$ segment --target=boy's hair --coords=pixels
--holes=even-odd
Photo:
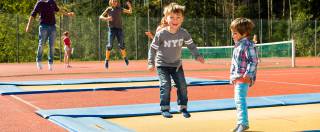
[[[66,31],[62,34],[65,36],[69,35],[69,33],[70,32]]]
[[[183,16],[184,16],[185,6],[183,6],[173,2],[174,3],[171,3],[165,7],[163,12],[164,16],[166,16],[170,13],[181,13],[182,15]]]
[[[159,26],[163,27],[167,25],[168,25],[167,20],[166,22],[165,17],[163,17],[160,22],[160,25]]]
[[[248,36],[249,36],[255,25],[250,19],[246,18],[237,18],[231,22],[230,29],[234,31],[238,31],[241,35],[245,35],[244,34]]]

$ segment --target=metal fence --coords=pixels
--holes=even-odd
[[[60,37],[64,31],[69,31],[72,42],[72,46],[74,49],[73,59],[82,61],[93,60],[104,60],[107,40],[107,22],[99,21],[98,16],[90,17],[86,16],[64,17],[56,17],[57,21],[57,34],[55,46],[55,60],[63,61],[63,43]],[[31,62],[35,61],[36,52],[38,43],[38,21],[34,21],[32,27],[32,31],[29,33],[24,32],[29,16],[25,15],[9,14],[0,14],[0,62]],[[256,26],[252,34],[258,34],[260,42],[266,43],[267,42],[283,41],[290,40],[292,37],[296,40],[297,56],[319,56],[319,39],[320,24],[316,21],[295,21],[291,22],[288,20],[273,20],[272,22],[265,20],[253,20]],[[231,19],[205,18],[190,18],[186,17],[183,26],[191,35],[195,43],[199,46],[223,46],[232,45],[231,34],[229,28]],[[123,15],[123,26],[125,37],[125,43],[128,53],[129,59],[146,59],[150,41],[145,34],[146,30],[154,32],[161,18],[151,18],[131,15],[127,16]],[[120,59],[121,57],[116,42],[111,54],[112,59]],[[47,58],[47,44],[44,50],[44,59]]]

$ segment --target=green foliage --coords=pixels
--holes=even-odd
[[[37,0],[2,0],[0,1],[0,5],[1,9],[0,12],[10,13],[17,14],[29,14],[32,9],[33,9],[34,5],[34,2],[35,4]]]
[[[293,36],[296,42],[297,57],[298,56],[308,56],[312,55],[313,49],[314,49],[312,45],[313,45],[314,30],[314,26],[313,23],[308,21],[309,20],[314,16],[311,14],[307,14],[308,10],[311,10],[308,7],[310,3],[306,1],[296,1],[296,2],[293,7],[294,11],[293,13],[295,14],[293,18],[292,28],[293,32]]]

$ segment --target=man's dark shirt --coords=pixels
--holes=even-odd
[[[36,4],[33,11],[32,10],[31,16],[36,17],[39,12],[40,16],[40,24],[53,25],[57,24],[56,23],[55,16],[55,12],[58,12],[59,10],[59,9],[56,4],[54,0],[49,0],[48,2],[44,2],[41,0],[39,0]]]

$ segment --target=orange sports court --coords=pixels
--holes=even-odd
[[[34,63],[21,63],[1,64],[0,75],[2,93],[0,109],[1,117],[0,128],[4,131],[12,130],[23,131],[118,131],[160,132],[167,131],[181,132],[212,131],[231,131],[235,124],[236,113],[233,104],[233,86],[223,82],[229,78],[228,63],[223,63],[224,60],[208,59],[204,65],[187,59],[182,61],[186,77],[191,79],[188,90],[191,118],[183,118],[181,114],[177,112],[176,103],[176,92],[173,87],[171,95],[173,118],[165,119],[160,115],[159,106],[159,91],[155,72],[150,72],[146,70],[147,61],[143,60],[131,60],[130,65],[126,66],[123,61],[112,61],[108,70],[104,69],[103,62],[72,62],[74,67],[66,69],[62,63],[56,62],[52,72],[45,68],[41,71],[37,70]],[[249,109],[250,131],[320,131],[320,110],[320,81],[318,77],[320,62],[319,58],[297,57],[294,61],[296,67],[292,67],[292,59],[262,58],[258,70],[256,84],[249,89],[248,102]],[[23,89],[23,92],[3,92],[3,89]],[[222,80],[221,84],[205,84],[213,80]]]

